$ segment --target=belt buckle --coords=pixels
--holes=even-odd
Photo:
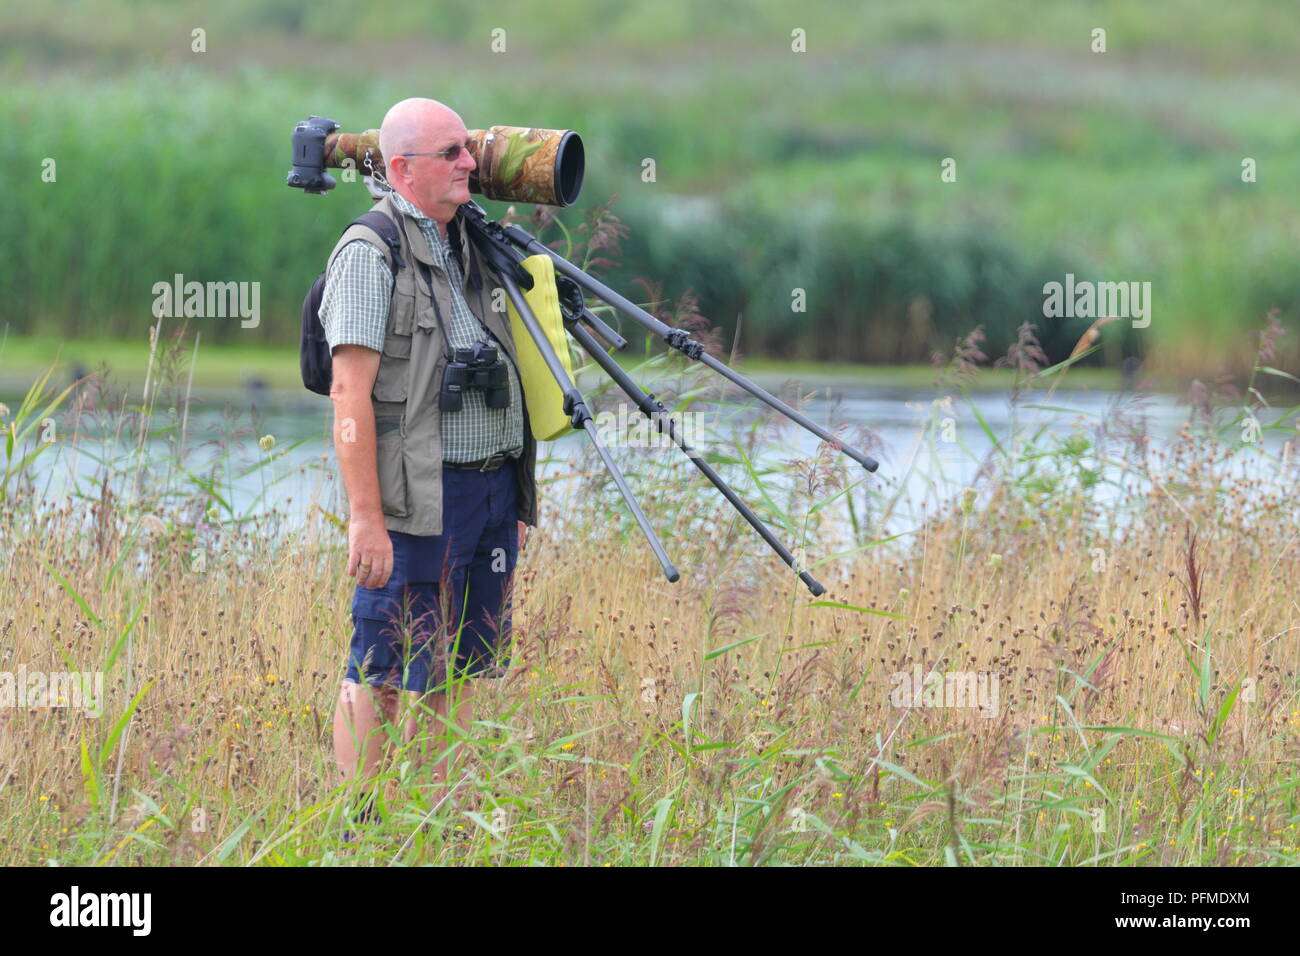
[[[489,466],[500,466],[504,461],[506,456],[504,452],[498,452],[484,459],[481,465],[477,470],[480,472],[485,472],[489,470]]]

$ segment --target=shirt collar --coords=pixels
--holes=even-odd
[[[429,217],[422,212],[415,204],[399,193],[394,190],[392,193],[392,202],[400,211],[417,219],[418,220],[431,221]]]
[[[426,215],[413,203],[394,189],[391,193],[393,206],[400,212],[409,215],[415,219],[422,232],[430,239],[430,245],[436,261],[443,260],[451,250],[450,233],[444,236],[437,226],[436,222]],[[456,249],[454,258],[457,268],[461,268],[461,251]],[[459,209],[456,215],[460,216]],[[435,245],[434,239],[438,240]]]

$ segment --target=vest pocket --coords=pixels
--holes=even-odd
[[[409,516],[408,496],[404,458],[404,443],[398,420],[376,420],[377,467],[381,496],[381,508],[383,513],[399,517]]]
[[[439,313],[435,312],[435,308],[431,306],[421,309],[415,318],[416,326],[421,330],[427,332],[431,332],[438,329],[440,325],[439,318]]]
[[[373,390],[373,396],[377,401],[401,403],[407,399],[409,370],[415,307],[414,296],[405,294],[399,289],[395,289],[393,294],[390,326],[386,331],[380,364]]]

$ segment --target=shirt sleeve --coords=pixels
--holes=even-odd
[[[382,352],[390,303],[393,277],[382,251],[366,240],[356,239],[344,246],[329,267],[322,295],[319,317],[331,352],[339,345],[355,344]]]

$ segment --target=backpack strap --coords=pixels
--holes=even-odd
[[[390,263],[394,268],[394,273],[406,267],[401,252],[401,231],[398,223],[391,217],[380,210],[373,209],[354,220],[354,224],[362,224],[370,228],[379,235],[386,245],[390,254]]]
[[[367,240],[380,249],[395,278],[397,272],[404,268],[406,263],[401,251],[401,232],[399,226],[391,217],[380,210],[372,209],[356,219],[343,231],[326,265],[327,272],[339,251],[348,244],[357,239]]]

